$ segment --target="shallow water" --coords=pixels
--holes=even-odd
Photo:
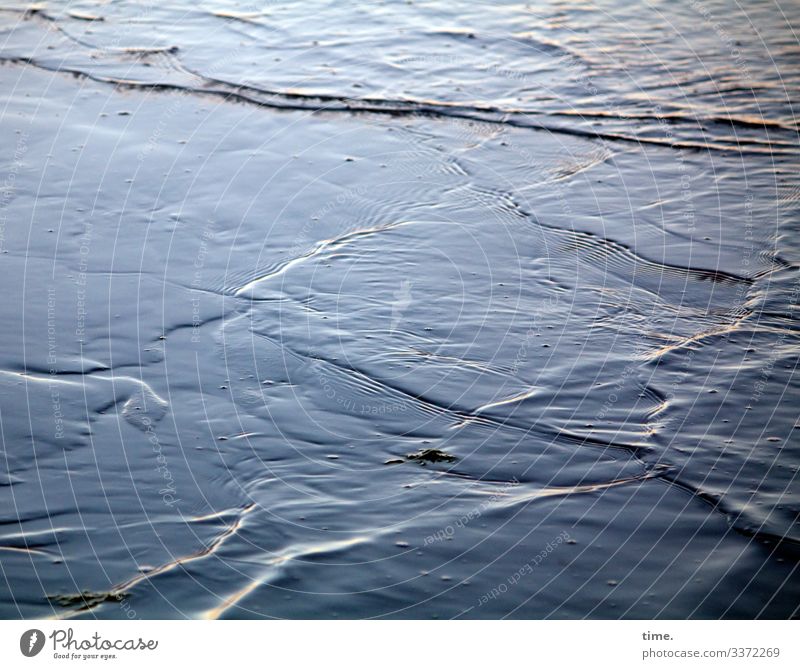
[[[0,242],[4,284],[0,323],[0,615],[7,617],[631,617],[791,617],[800,598],[798,344],[800,156],[794,108],[800,86],[797,6],[791,3],[655,2],[636,8],[620,3],[243,3],[214,1],[151,6],[132,2],[5,3],[0,14],[3,155]]]

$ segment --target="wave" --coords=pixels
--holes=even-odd
[[[554,116],[545,111],[497,107],[492,105],[465,104],[435,100],[399,99],[376,97],[351,97],[334,94],[273,90],[211,77],[183,68],[184,72],[201,80],[202,85],[196,86],[164,81],[143,81],[95,73],[82,69],[59,64],[49,64],[38,58],[27,56],[0,57],[0,63],[20,64],[112,85],[122,89],[170,92],[217,97],[229,102],[237,102],[277,110],[324,113],[375,114],[391,116],[441,118],[468,120],[597,140],[659,146],[666,148],[705,151],[735,152],[739,154],[796,155],[796,143],[735,137],[728,143],[724,141],[697,141],[689,139],[663,138],[548,123],[541,119]]]

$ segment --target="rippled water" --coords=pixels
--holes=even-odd
[[[0,615],[7,617],[790,617],[800,602],[798,346],[800,156],[794,102],[800,99],[800,10],[791,2],[569,2],[257,3],[204,1],[152,4],[116,1],[3,4],[0,19],[2,134],[0,381]]]

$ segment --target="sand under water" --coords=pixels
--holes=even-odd
[[[439,617],[518,618],[791,617],[800,603],[798,352],[800,348],[800,157],[794,108],[800,92],[800,10],[791,2],[598,2],[260,3],[183,0],[165,5],[106,1],[3,3],[0,13],[0,125],[3,141],[0,213],[0,616],[11,618]]]

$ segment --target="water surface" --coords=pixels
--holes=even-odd
[[[207,0],[163,5],[129,2],[4,3],[0,15],[0,124],[4,140],[0,240],[4,284],[0,323],[0,615],[7,617],[468,617],[577,618],[792,617],[800,600],[798,345],[800,155],[794,106],[800,87],[797,5],[771,2],[574,2],[255,3]]]

